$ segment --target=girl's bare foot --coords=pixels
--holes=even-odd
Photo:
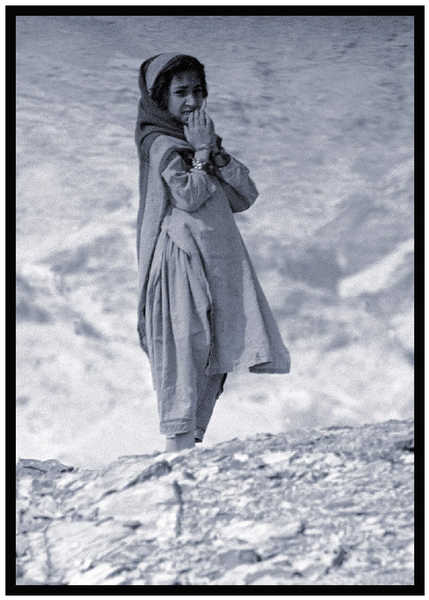
[[[194,433],[192,432],[185,432],[187,433],[177,434],[175,438],[166,438],[166,452],[175,452],[194,447],[195,446]]]

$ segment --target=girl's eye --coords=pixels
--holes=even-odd
[[[186,95],[186,92],[183,90],[179,90],[175,92],[175,95],[182,96]],[[201,95],[202,93],[202,88],[197,88],[199,89],[194,90],[193,94],[196,95]]]

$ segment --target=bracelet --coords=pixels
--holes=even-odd
[[[192,166],[191,170],[204,171],[209,175],[216,175],[215,168],[215,166],[209,161],[206,162],[200,161],[194,158],[193,160],[192,158]]]
[[[205,168],[207,164],[207,162],[204,162],[194,158],[192,160],[192,167],[198,170],[205,170]]]

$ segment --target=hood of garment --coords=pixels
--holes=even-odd
[[[135,140],[137,147],[141,152],[143,157],[147,157],[150,146],[150,141],[154,139],[154,135],[149,134],[163,134],[179,138],[185,141],[184,126],[180,123],[166,110],[161,109],[151,98],[150,91],[157,77],[163,69],[169,66],[170,62],[177,57],[184,55],[176,53],[164,53],[150,58],[143,63],[140,69],[139,80],[139,86],[141,95],[139,101],[135,132]]]

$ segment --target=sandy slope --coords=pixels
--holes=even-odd
[[[124,453],[144,452],[161,446],[148,362],[139,349],[135,329],[136,292],[135,221],[137,206],[137,161],[133,138],[137,98],[137,71],[142,60],[157,52],[179,50],[197,55],[206,65],[209,87],[209,108],[226,147],[248,165],[261,195],[252,210],[236,217],[292,357],[292,374],[285,376],[230,375],[207,436],[207,444],[260,431],[276,432],[302,425],[354,424],[412,415],[412,174],[412,22],[406,17],[244,17],[19,17],[17,28],[17,226],[18,456],[55,457],[76,464],[100,464]]]

